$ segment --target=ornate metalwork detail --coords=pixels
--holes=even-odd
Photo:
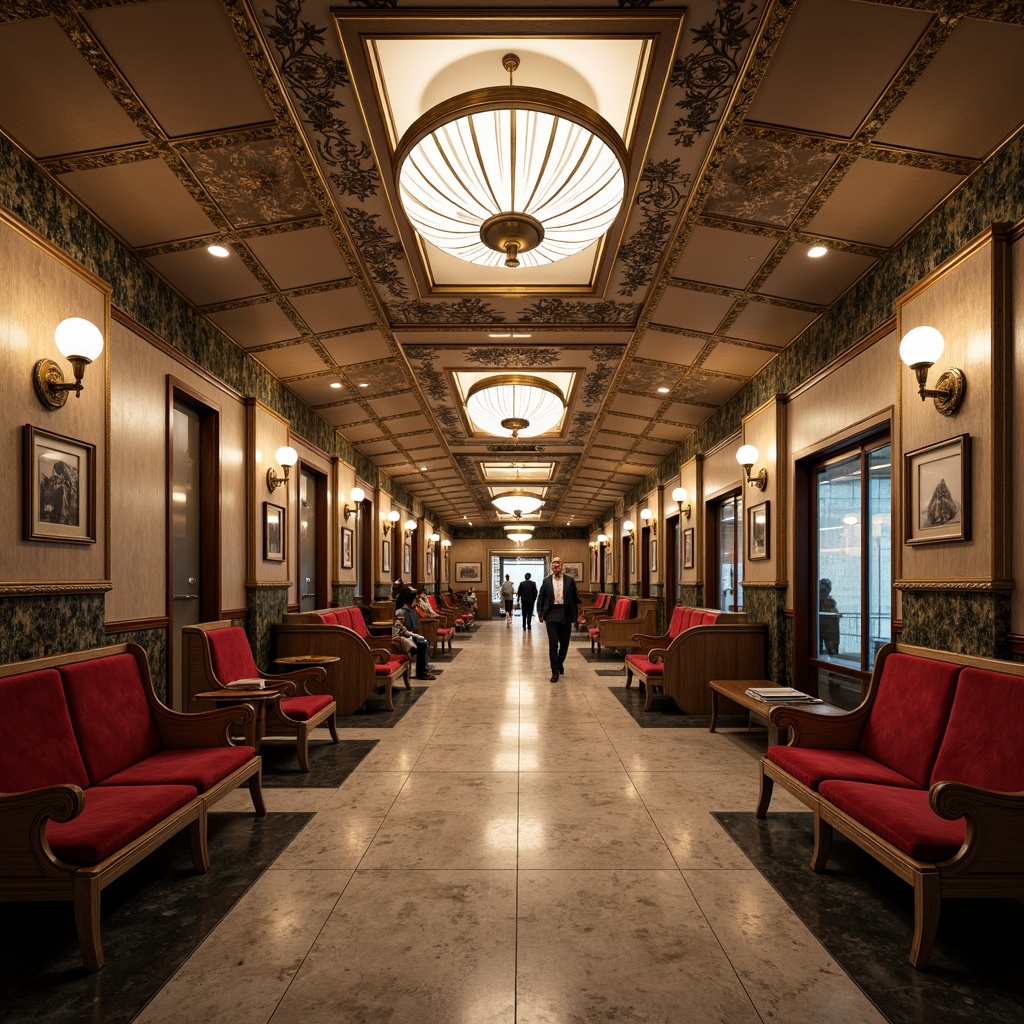
[[[488,346],[467,350],[465,358],[470,363],[497,368],[514,368],[550,366],[561,361],[559,350],[539,348]]]
[[[264,17],[271,20],[265,31],[281,55],[281,72],[316,136],[317,153],[327,166],[335,168],[328,176],[343,193],[363,201],[376,194],[380,181],[379,172],[373,161],[369,146],[364,142],[357,145],[350,138],[351,131],[337,113],[345,105],[335,97],[338,90],[349,86],[350,81],[346,65],[325,52],[324,35],[327,30],[301,18],[302,0],[278,0],[272,13],[264,10]]]
[[[570,323],[631,324],[635,323],[641,307],[639,303],[624,303],[608,300],[593,303],[582,301],[568,302],[558,298],[546,298],[539,300],[522,311],[519,317],[520,323]]]
[[[719,107],[728,95],[738,71],[736,56],[750,37],[749,28],[755,20],[754,15],[757,5],[752,2],[748,8],[741,0],[722,0],[713,19],[693,31],[694,40],[705,43],[702,48],[675,63],[670,79],[670,86],[687,90],[686,97],[674,104],[686,113],[677,119],[669,134],[676,137],[677,144],[689,148],[717,122]]]
[[[642,210],[643,224],[620,250],[620,259],[625,268],[625,280],[618,294],[630,295],[650,281],[655,267],[659,264],[676,215],[686,196],[686,189],[692,177],[689,173],[679,174],[679,159],[647,162],[641,178],[641,190],[637,198],[637,204]]]
[[[345,211],[347,224],[357,244],[358,250],[374,281],[382,286],[393,296],[404,297],[407,288],[400,278],[396,261],[403,258],[404,252],[401,244],[393,239],[388,230],[377,223],[380,215],[349,206]]]
[[[617,363],[622,355],[622,350],[609,346],[600,346],[590,351],[590,358],[594,366],[586,375],[580,394],[580,403],[584,406],[600,406],[608,394]]]
[[[471,323],[496,324],[504,322],[503,315],[487,302],[476,298],[469,298],[454,302],[440,302],[434,303],[423,300],[412,300],[400,303],[386,303],[387,313],[392,324],[401,324],[405,323],[422,324]]]
[[[529,444],[503,443],[505,444],[494,444],[485,446],[487,451],[496,453],[511,454],[539,453],[544,451],[545,447],[541,445]]]
[[[568,443],[573,444],[585,444],[589,438],[591,431],[596,420],[596,413],[591,412],[581,411],[574,418],[572,427],[568,439]]]

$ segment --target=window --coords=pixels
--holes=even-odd
[[[727,497],[714,506],[716,529],[715,533],[717,574],[714,584],[716,593],[708,596],[710,604],[725,611],[741,611],[743,607],[743,596],[741,583],[743,559],[743,507],[742,494],[738,492]]]
[[[809,630],[811,666],[816,670],[819,695],[830,702],[849,707],[858,704],[864,683],[869,677],[877,650],[892,637],[891,445],[888,437],[871,440],[820,462],[813,469],[813,502],[815,521],[811,532],[810,573],[813,628]]]

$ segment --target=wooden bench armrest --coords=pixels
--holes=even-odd
[[[990,874],[1024,873],[1024,845],[1020,841],[1024,823],[1024,793],[993,791],[951,781],[941,781],[932,785],[929,792],[929,804],[935,813],[946,819],[967,818],[967,835],[963,847],[942,872],[944,876]]]
[[[159,704],[152,708],[163,748],[171,749],[226,746],[233,744],[229,734],[231,727],[243,727],[255,718],[255,710],[250,704],[240,704],[196,712],[178,712]]]
[[[663,662],[668,652],[668,648],[652,648],[646,655],[649,661],[654,664],[661,663]]]
[[[61,865],[45,841],[45,828],[47,819],[66,823],[84,811],[85,801],[83,790],[75,784],[53,786],[21,792],[0,794],[0,834],[3,852],[4,872],[5,878],[42,878],[55,879],[69,874],[68,868]]]
[[[670,634],[665,634],[656,636],[646,634],[636,633],[631,636],[642,648],[664,647],[668,645],[673,638]]]
[[[312,666],[293,670],[286,673],[261,676],[281,692],[282,696],[307,695],[314,695],[321,691],[309,689],[309,683],[323,683],[326,679],[326,670],[321,666]]]
[[[852,750],[857,748],[867,719],[867,710],[857,709],[846,714],[826,717],[801,707],[789,705],[768,708],[768,716],[772,726],[781,729],[790,726],[791,732],[788,745],[816,749]]]

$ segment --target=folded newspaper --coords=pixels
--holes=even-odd
[[[824,701],[792,687],[750,687],[744,692],[749,696],[766,703],[818,704]]]
[[[263,689],[267,686],[266,681],[261,678],[249,678],[245,679],[241,679],[226,683],[224,688],[245,690],[252,689]]]

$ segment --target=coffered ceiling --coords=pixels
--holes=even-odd
[[[1024,119],[1024,4],[979,0],[698,0],[685,6],[649,1],[504,7],[468,0],[455,6],[400,0],[247,2],[243,0],[9,0],[0,9],[0,128],[229,338],[261,362],[371,460],[449,524],[498,522],[489,496],[516,481],[535,481],[547,500],[540,523],[587,525],[673,453],[683,439],[819,316],[1016,132]],[[392,176],[396,139],[413,119],[437,101],[475,87],[508,84],[499,58],[511,49],[522,59],[515,83],[553,89],[595,107],[624,135],[628,152],[627,202],[604,240],[562,264],[527,271],[470,268],[420,241],[401,211]],[[460,409],[458,381],[488,371],[572,374],[569,410],[556,432],[519,442],[476,435]],[[213,243],[230,250],[222,260],[206,252]]]

